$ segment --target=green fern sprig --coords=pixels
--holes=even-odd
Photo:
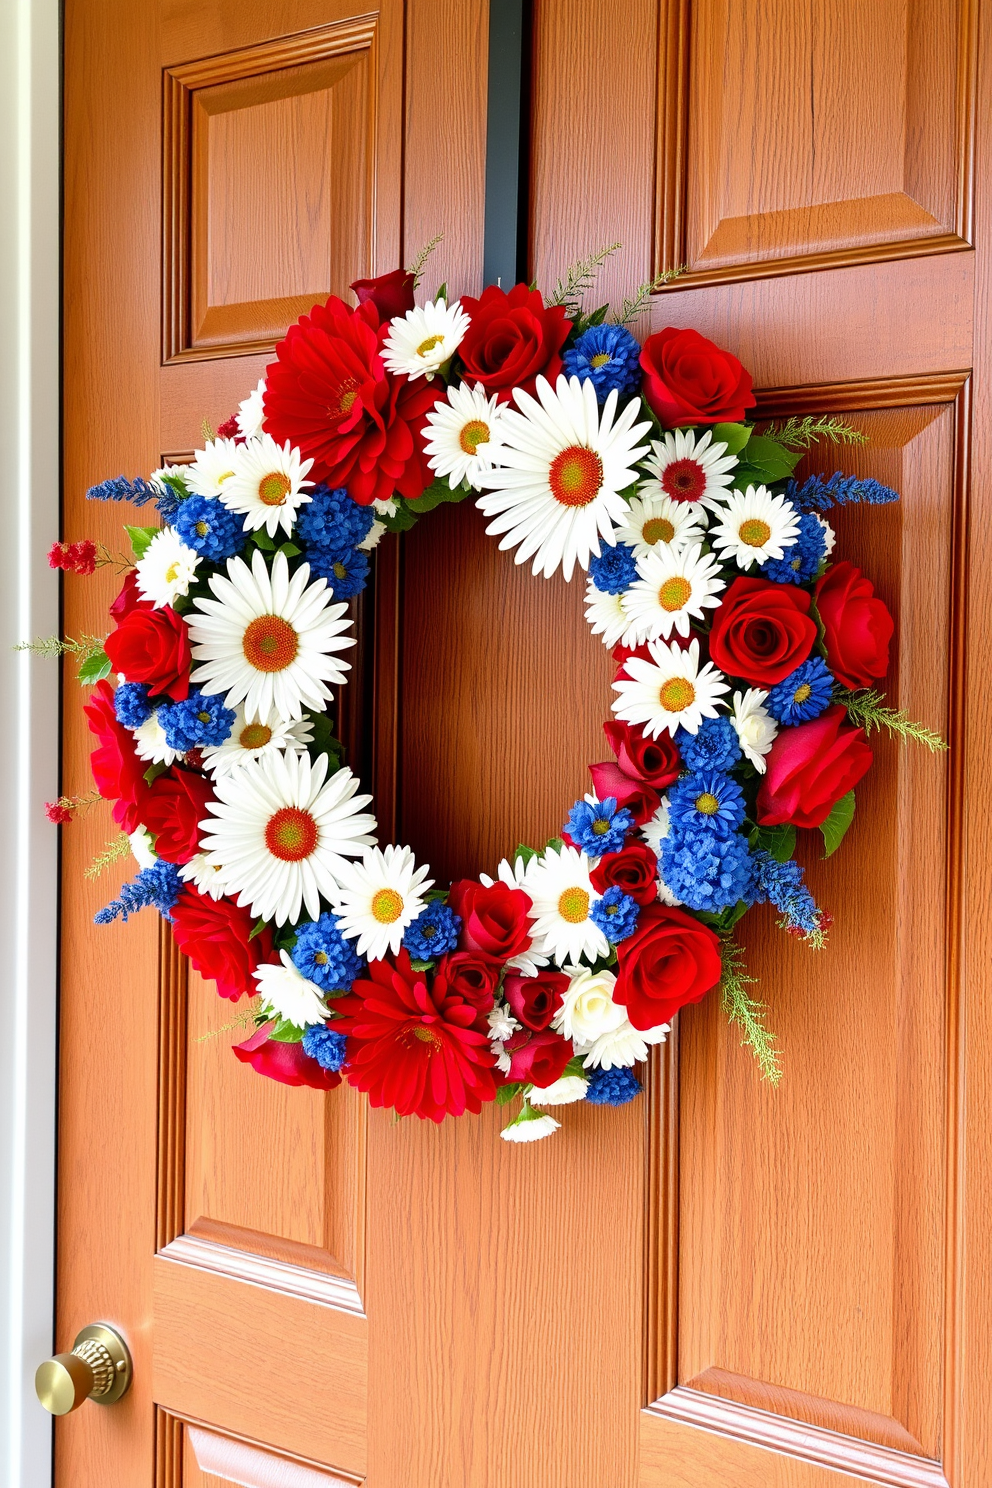
[[[626,326],[639,317],[647,307],[651,295],[657,292],[664,286],[687,272],[688,265],[683,264],[672,269],[664,271],[653,279],[640,285],[633,298],[625,298],[616,320],[617,324]]]
[[[891,708],[885,705],[884,695],[875,689],[860,691],[836,688],[833,695],[834,702],[842,703],[852,720],[864,728],[866,735],[870,735],[872,731],[884,728],[903,739],[911,739],[935,753],[947,749],[948,745],[939,733],[911,719],[904,710]]]
[[[746,971],[743,950],[730,935],[721,937],[722,976],[720,984],[722,1007],[729,1023],[737,1025],[742,1031],[742,1044],[749,1046],[759,1066],[762,1078],[774,1086],[781,1080],[782,1072],[778,1052],[775,1048],[776,1035],[770,1032],[765,1024],[767,1009],[765,1005],[751,996],[748,987],[758,981]]]
[[[571,319],[575,320],[581,312],[583,298],[592,286],[602,266],[610,256],[622,247],[621,242],[614,242],[586,258],[570,265],[563,279],[559,279],[547,301],[548,305],[562,305]]]
[[[862,431],[855,428],[839,417],[832,415],[793,417],[781,425],[773,424],[764,432],[786,448],[807,450],[820,440],[826,440],[832,443],[852,446],[868,444],[868,436]]]
[[[418,286],[426,263],[431,254],[443,239],[443,232],[439,232],[420,250],[407,272],[414,276],[414,288]]]
[[[95,879],[109,866],[114,862],[128,855],[130,851],[130,842],[127,836],[122,833],[115,838],[107,842],[104,847],[93,859],[91,863],[84,873],[85,879]]]
[[[255,1029],[258,1010],[261,1005],[260,999],[256,996],[229,1021],[223,1025],[198,1036],[195,1041],[199,1043],[204,1043],[223,1034],[237,1030]]]
[[[64,638],[53,636],[16,644],[13,649],[17,651],[28,651],[36,655],[50,659],[69,655],[76,656],[82,664],[103,650],[105,638],[84,634],[78,640],[68,637]]]

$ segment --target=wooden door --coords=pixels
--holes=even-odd
[[[756,375],[761,416],[841,410],[872,436],[853,463],[904,492],[900,510],[841,516],[844,548],[864,560],[900,621],[892,688],[900,703],[952,737],[947,766],[884,744],[845,855],[809,866],[813,887],[838,920],[829,949],[816,958],[759,922],[747,946],[780,1039],[787,1077],[776,1094],[761,1085],[713,1000],[688,1012],[653,1071],[649,1098],[602,1119],[578,1107],[553,1142],[515,1149],[498,1141],[498,1111],[432,1128],[370,1112],[343,1087],[326,1097],[261,1081],[229,1056],[231,1012],[142,920],[98,933],[89,923],[115,882],[81,877],[108,830],[96,812],[65,834],[60,1173],[59,1347],[98,1317],[121,1325],[135,1352],[135,1389],[118,1407],[86,1407],[57,1427],[59,1488],[361,1483],[373,1488],[831,1488],[849,1482],[980,1488],[991,1479],[984,1385],[990,1363],[988,1133],[992,1046],[988,991],[989,815],[984,808],[989,573],[982,540],[989,485],[988,305],[990,113],[988,10],[973,0],[626,0],[621,11],[587,0],[535,0],[532,76],[531,273],[548,285],[571,259],[621,238],[599,288],[614,301],[664,266],[689,266],[637,329],[690,324],[736,352]],[[373,13],[343,0],[70,0],[66,9],[66,536],[116,539],[119,514],[83,504],[91,481],[188,453],[256,381],[279,332],[302,308],[362,271],[392,269],[443,229],[434,272],[458,293],[481,287],[487,7],[473,0],[384,0]],[[382,829],[445,875],[489,869],[514,842],[555,832],[600,751],[610,680],[574,583],[538,582],[500,556],[467,503],[380,547],[363,672],[372,703],[365,746]],[[66,689],[66,791],[86,790],[87,742],[72,688]],[[67,587],[66,633],[97,630],[111,587]]]

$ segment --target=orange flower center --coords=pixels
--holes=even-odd
[[[489,443],[491,436],[490,427],[482,420],[471,420],[459,432],[459,442],[461,450],[468,455],[476,455],[478,444]]]
[[[676,574],[663,583],[658,592],[659,603],[666,612],[672,613],[681,610],[691,596],[692,590],[690,582],[682,576]]]
[[[706,471],[695,460],[684,458],[669,463],[661,475],[661,485],[663,490],[674,499],[678,501],[696,501],[703,495],[706,485]]]
[[[643,541],[650,546],[660,541],[670,543],[675,535],[675,528],[673,523],[665,518],[652,518],[643,524],[641,535]]]
[[[548,478],[551,491],[556,500],[568,507],[584,507],[594,500],[603,482],[603,465],[598,454],[584,446],[570,446],[559,453],[551,464]]]
[[[767,542],[771,535],[771,527],[761,519],[749,519],[741,523],[737,533],[742,543],[755,547],[761,547]]]
[[[318,839],[317,825],[310,813],[295,807],[285,807],[278,810],[270,819],[265,830],[265,840],[269,852],[283,862],[297,862],[309,856],[316,846]]]
[[[561,895],[558,902],[558,911],[561,917],[569,924],[579,924],[588,919],[590,898],[589,893],[581,887],[569,887]]]
[[[277,672],[285,669],[293,663],[299,648],[299,638],[294,628],[282,617],[274,615],[263,615],[250,622],[243,635],[242,645],[245,658],[254,669],[264,672]]]
[[[659,690],[659,701],[662,708],[669,713],[675,713],[683,711],[695,701],[696,694],[694,686],[688,679],[681,677],[674,677],[666,681]]]
[[[262,748],[270,742],[272,735],[272,728],[260,723],[254,723],[245,725],[239,736],[239,745],[246,750],[252,750]]]
[[[374,918],[379,924],[392,924],[399,918],[403,910],[403,897],[393,888],[384,888],[377,891],[373,897],[371,904],[371,911]]]
[[[258,491],[260,499],[266,506],[280,506],[285,504],[286,498],[291,489],[291,484],[288,478],[281,472],[273,472],[264,476],[259,482]]]

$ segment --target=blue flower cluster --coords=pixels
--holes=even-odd
[[[167,524],[174,525],[177,514],[189,497],[185,482],[180,475],[160,477],[155,503],[159,512]]]
[[[621,594],[639,577],[633,550],[620,542],[614,546],[604,545],[602,553],[598,556],[590,559],[588,571],[594,585],[601,592],[613,594]]]
[[[563,355],[563,368],[566,376],[592,381],[599,402],[604,402],[611,391],[616,390],[621,398],[638,391],[641,376],[639,362],[641,347],[637,340],[625,327],[613,324],[600,324],[588,328]]]
[[[304,1032],[302,1043],[304,1052],[326,1070],[338,1072],[346,1062],[346,1037],[322,1023],[307,1026]]]
[[[712,770],[685,775],[672,786],[669,796],[670,819],[672,826],[683,831],[708,831],[717,836],[724,837],[736,832],[745,817],[745,800],[740,786],[728,775]]]
[[[302,975],[325,992],[349,990],[366,963],[355,951],[353,943],[345,938],[339,931],[337,917],[326,911],[316,921],[303,923],[297,928],[295,945],[291,952],[292,961]]]
[[[142,869],[132,881],[123,885],[118,898],[112,901],[95,915],[94,920],[96,924],[107,924],[119,917],[126,923],[130,915],[145,907],[154,906],[167,920],[171,920],[170,911],[175,904],[183,887],[177,865],[160,860],[150,867]]]
[[[456,948],[462,924],[461,918],[447,905],[438,900],[430,902],[415,920],[407,928],[402,943],[413,959],[420,961],[432,960]]]
[[[799,584],[807,583],[816,577],[820,564],[826,553],[826,532],[814,513],[802,512],[799,517],[799,534],[795,543],[786,549],[783,559],[769,559],[758,569],[763,577],[773,582]]]
[[[357,547],[368,536],[375,518],[373,507],[357,504],[343,487],[332,490],[325,485],[318,485],[311,494],[311,500],[303,506],[296,520],[296,532],[305,545],[305,555],[314,576],[324,577],[332,588],[335,598],[342,600],[354,597],[365,588],[370,568],[368,556]]]
[[[681,830],[673,827],[661,843],[661,869],[665,884],[689,909],[717,913],[741,900],[751,901],[753,893],[753,867],[746,839],[738,834],[721,837],[708,830]]]
[[[627,833],[633,829],[634,821],[632,814],[627,808],[618,808],[616,797],[609,797],[602,801],[591,804],[583,800],[575,802],[564,829],[577,847],[596,857],[622,850]]]
[[[821,657],[815,656],[803,663],[770,691],[765,706],[778,722],[787,726],[795,726],[820,716],[830,704],[835,680]]]
[[[618,1106],[627,1103],[641,1092],[641,1084],[630,1068],[619,1067],[608,1070],[598,1069],[591,1071],[585,1097],[587,1101],[596,1104]]]
[[[899,500],[898,493],[875,480],[843,475],[838,471],[828,478],[818,475],[811,476],[801,485],[792,478],[785,492],[786,498],[799,510],[824,512],[835,506],[855,503],[884,504]]]
[[[316,548],[307,548],[306,553],[312,576],[326,578],[333,591],[334,599],[341,600],[351,598],[362,592],[366,585],[370,569],[370,563],[367,554],[358,549],[347,550],[340,553],[327,552]]]
[[[675,742],[685,766],[692,771],[714,770],[727,772],[742,758],[737,734],[730,720],[725,715],[714,718],[703,720],[696,734],[691,734],[681,727],[676,731]]]
[[[143,684],[126,682],[118,685],[114,694],[115,715],[119,723],[128,728],[137,728],[147,721],[153,710],[149,700],[149,688]]]
[[[822,914],[805,884],[802,867],[793,860],[779,862],[764,850],[753,854],[756,894],[760,902],[768,901],[781,911],[791,928],[807,936],[821,929]]]
[[[98,500],[127,501],[140,506],[156,499],[158,495],[156,488],[141,477],[131,481],[122,475],[118,477],[106,480],[88,489],[86,494],[88,499]]]
[[[235,711],[225,706],[224,695],[208,695],[195,690],[185,700],[162,706],[158,714],[169,748],[184,753],[195,748],[218,746],[228,738],[235,720]]]
[[[590,911],[590,918],[605,935],[611,944],[618,944],[632,934],[636,926],[640,908],[637,902],[617,885],[607,888],[600,899],[595,902]]]
[[[248,535],[245,531],[243,515],[230,511],[219,499],[192,495],[181,503],[177,501],[172,519],[173,526],[186,545],[212,562],[219,563],[237,554],[244,547]]]

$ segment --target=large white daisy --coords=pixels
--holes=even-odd
[[[632,622],[624,606],[624,594],[607,593],[598,589],[591,578],[587,582],[585,615],[593,634],[601,635],[605,646],[611,649],[617,645]]]
[[[152,538],[144,554],[135,564],[136,586],[142,598],[152,603],[156,609],[173,605],[176,599],[187,594],[201,557],[183,542],[173,528],[165,527]]]
[[[631,547],[637,559],[665,550],[679,551],[702,540],[706,524],[705,510],[699,504],[679,502],[666,494],[653,494],[642,485],[638,496],[631,500],[625,521],[617,533],[618,540]]]
[[[532,900],[531,918],[533,922],[532,935],[537,953],[549,955],[559,966],[577,962],[584,955],[593,960],[609,955],[609,944],[604,934],[590,917],[590,910],[600,896],[592,885],[590,876],[591,864],[587,854],[565,844],[560,850],[550,846],[539,858],[531,859],[526,871],[526,889]]]
[[[247,398],[240,403],[236,418],[240,434],[246,440],[256,438],[263,432],[265,380],[263,377]]]
[[[247,763],[232,773],[214,777],[215,800],[207,804],[212,817],[200,823],[203,835],[200,845],[209,865],[219,868],[225,893],[238,895],[238,905],[250,905],[252,914],[283,925],[299,918],[302,903],[315,921],[321,913],[321,897],[330,902],[345,857],[358,855],[373,842],[375,819],[361,810],[372,798],[357,794],[359,781],[347,767],[327,778],[327,755],[320,755],[314,763],[306,754],[275,753]]]
[[[388,370],[413,380],[423,375],[429,379],[453,356],[470,324],[470,319],[458,300],[448,307],[444,299],[438,299],[392,319],[381,352],[381,359]]]
[[[308,719],[289,721],[284,719],[274,710],[262,718],[246,715],[244,704],[239,704],[235,711],[235,719],[227,739],[219,745],[202,748],[204,768],[213,774],[229,772],[245,762],[271,753],[289,751],[299,753],[304,752],[313,739],[313,726]]]
[[[726,453],[727,445],[720,441],[714,442],[710,429],[698,438],[693,430],[678,429],[665,434],[663,441],[653,441],[650,455],[644,463],[652,478],[642,483],[642,492],[647,495],[667,495],[677,502],[696,504],[720,494],[733,480],[732,472],[738,464],[737,458]]]
[[[313,460],[302,460],[299,450],[286,442],[281,448],[270,435],[263,433],[260,437],[246,441],[234,449],[234,474],[224,481],[219,496],[229,510],[243,516],[245,531],[255,531],[264,527],[271,538],[280,527],[287,535],[291,533],[299,507],[312,499],[306,488],[314,484],[304,478],[313,464]]]
[[[274,709],[285,720],[301,719],[304,705],[322,711],[332,694],[328,683],[343,683],[349,664],[334,654],[355,644],[353,637],[343,635],[350,625],[347,603],[332,604],[332,592],[323,577],[309,584],[310,568],[303,563],[290,579],[286,555],[276,552],[270,573],[260,550],[255,550],[250,570],[241,557],[228,559],[227,577],[216,573],[208,580],[214,597],[200,597],[187,615],[194,662],[192,681],[211,693],[224,692],[228,708],[244,702],[246,715],[266,719]]]
[[[432,885],[427,865],[417,868],[412,851],[406,846],[388,845],[384,851],[374,846],[365,852],[360,862],[340,865],[331,902],[343,936],[357,940],[357,951],[371,960],[382,959],[389,952],[398,953],[406,929],[425,907],[425,893]]]
[[[764,486],[748,486],[744,492],[731,492],[719,503],[711,503],[712,516],[709,537],[714,547],[720,550],[725,561],[733,558],[742,570],[770,559],[782,559],[786,549],[794,544],[799,534],[799,520],[794,507],[782,495],[774,495]]]
[[[694,638],[684,650],[676,642],[652,641],[647,644],[651,660],[630,656],[624,665],[627,676],[612,684],[619,697],[613,701],[613,710],[622,721],[642,725],[648,737],[655,738],[667,730],[673,737],[680,725],[694,735],[705,717],[717,717],[719,700],[730,689],[722,674],[710,663],[699,667],[699,641]]]
[[[328,1011],[320,988],[300,974],[287,951],[281,950],[279,964],[262,964],[253,975],[262,1000],[261,1011],[265,1016],[281,1019],[299,1029],[312,1025],[326,1022]]]
[[[661,637],[668,638],[675,632],[683,636],[689,636],[691,619],[703,620],[706,609],[718,606],[720,594],[726,586],[720,575],[720,565],[712,555],[704,553],[701,546],[691,546],[676,552],[664,548],[636,561],[639,577],[623,595],[623,608],[629,620],[629,627],[624,637],[624,645],[634,645]]]
[[[486,529],[489,534],[502,534],[500,550],[516,547],[515,563],[534,557],[533,572],[550,577],[560,565],[565,579],[570,580],[576,563],[586,570],[591,556],[600,554],[600,537],[611,545],[628,509],[621,492],[636,480],[636,465],[647,449],[637,442],[650,426],[646,422],[635,423],[640,403],[632,399],[616,417],[618,393],[612,390],[601,410],[592,381],[559,377],[555,389],[541,376],[536,381],[537,399],[518,388],[513,391],[519,410],[505,411],[499,465],[485,480],[490,491],[477,499],[479,508],[494,519]]]
[[[233,440],[220,438],[207,442],[204,449],[196,451],[193,463],[182,470],[189,490],[194,493],[213,498],[218,497],[225,482],[233,476],[235,471],[234,455],[237,447]]]
[[[452,491],[464,481],[477,490],[487,483],[487,477],[499,455],[503,412],[495,395],[488,399],[481,385],[471,390],[466,383],[448,388],[446,401],[439,401],[428,414],[422,434],[429,466],[440,479],[446,477]]]
[[[747,759],[763,774],[766,770],[766,757],[778,733],[778,726],[774,718],[764,705],[768,695],[763,689],[752,688],[742,692],[734,692],[730,720],[737,734],[741,749]]]

